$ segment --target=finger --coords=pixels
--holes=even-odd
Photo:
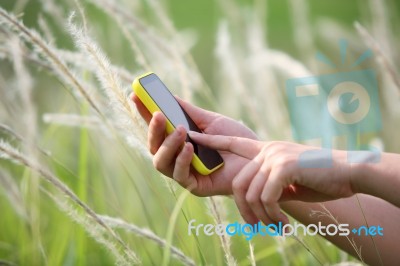
[[[191,143],[185,143],[181,151],[177,157],[175,163],[173,175],[173,179],[178,182],[181,186],[189,190],[194,190],[197,186],[197,181],[195,177],[191,174],[190,173],[190,168],[191,162],[193,155],[194,149]]]
[[[284,177],[282,177],[282,172],[278,170],[272,169],[269,177],[264,187],[261,195],[261,199],[264,206],[266,210],[268,216],[275,222],[281,222],[284,224],[290,223],[286,215],[282,213],[278,202],[282,194],[284,183]]]
[[[131,100],[134,102],[139,113],[146,122],[148,125],[152,117],[152,115],[144,105],[138,97],[138,96],[133,93],[131,93],[130,96]]]
[[[186,136],[185,130],[182,126],[178,126],[173,133],[167,136],[162,144],[154,156],[153,163],[156,169],[162,173],[166,175],[171,177],[173,173],[173,166],[175,162],[176,156],[181,148],[185,140]]]
[[[193,120],[198,127],[203,130],[214,120],[218,117],[220,116],[214,112],[208,111],[193,105],[177,96],[175,96],[175,97],[180,105]]]
[[[265,224],[270,224],[274,222],[269,218],[265,209],[261,201],[261,194],[269,175],[270,169],[266,168],[264,164],[256,174],[250,185],[248,190],[246,194],[246,200],[251,209],[256,216]]]
[[[259,157],[255,157],[253,161],[252,159],[238,174],[234,179],[232,184],[232,188],[235,202],[242,217],[247,223],[254,224],[258,222],[258,219],[248,204],[246,200],[246,194],[251,181],[253,177],[258,171],[262,164],[262,162]]]
[[[228,151],[249,159],[253,159],[257,154],[259,154],[263,146],[263,143],[255,140],[233,136],[214,135],[204,134],[192,131],[190,131],[189,134],[190,138],[194,140],[198,144],[217,150]]]
[[[164,115],[160,112],[155,112],[149,124],[148,135],[148,145],[150,152],[154,155],[158,150],[162,144],[165,138],[166,132],[166,119]]]

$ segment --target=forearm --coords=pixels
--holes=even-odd
[[[352,164],[352,185],[356,193],[362,193],[372,195],[378,197],[387,201],[400,208],[400,198],[399,194],[400,186],[400,154],[382,153],[380,161],[376,163],[360,164]]]
[[[366,221],[369,226],[381,226],[383,229],[383,236],[375,236],[373,237],[379,253],[385,265],[394,265],[400,261],[400,255],[397,251],[396,244],[400,235],[400,225],[398,222],[400,219],[400,210],[396,207],[383,200],[368,195],[358,194],[358,198],[362,207],[362,212],[355,196],[348,198],[331,201],[323,203],[326,208],[332,215],[332,217],[317,214],[327,213],[319,203],[309,203],[296,201],[292,201],[281,203],[282,208],[293,217],[304,224],[316,224],[320,222],[324,225],[335,223],[333,216],[340,223],[344,223],[349,224],[350,229],[366,225]],[[354,248],[350,243],[349,239],[354,241],[357,248],[362,247],[361,252],[362,259],[369,264],[376,265],[380,265],[380,260],[374,245],[370,236],[359,236],[352,233],[347,237],[337,235],[333,236],[323,236],[327,239],[340,248],[346,251],[356,257],[358,256]],[[312,211],[316,211],[316,215],[311,215]]]

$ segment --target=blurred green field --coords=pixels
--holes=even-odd
[[[399,59],[397,26],[400,3],[396,1],[261,1],[214,1],[142,0],[94,1],[21,0],[0,2],[0,7],[15,15],[28,28],[37,31],[56,58],[52,58],[42,47],[4,15],[0,16],[0,116],[2,145],[12,152],[8,144],[18,149],[21,155],[1,151],[0,171],[0,265],[104,265],[140,263],[144,265],[178,265],[182,264],[227,265],[226,256],[232,256],[238,265],[252,265],[249,242],[240,236],[231,237],[229,253],[217,236],[187,236],[188,220],[195,219],[199,223],[215,223],[212,210],[215,203],[224,222],[241,220],[233,200],[228,197],[199,198],[189,194],[156,171],[145,148],[146,127],[126,99],[130,92],[130,84],[136,76],[147,71],[157,72],[173,92],[198,105],[230,116],[247,124],[263,139],[291,140],[292,136],[284,92],[286,78],[334,72],[313,57],[318,50],[339,61],[337,41],[343,38],[349,41],[351,58],[355,58],[369,47],[353,26],[354,21],[360,21],[384,47],[395,67]],[[319,237],[305,237],[301,243],[295,239],[265,238],[257,236],[252,242],[256,265],[308,265],[350,263],[360,262]],[[371,137],[377,139],[387,151],[400,152],[398,108],[391,96],[396,89],[386,71],[379,63],[372,60],[364,65],[377,69],[380,83],[385,132]],[[102,60],[101,53],[107,56],[110,64],[101,65]],[[78,198],[95,212],[83,209]],[[75,16],[68,27],[68,17],[74,10]],[[100,52],[90,53],[88,46],[98,48]],[[170,244],[182,252],[169,249]],[[78,83],[88,95],[82,94]],[[271,59],[262,61],[264,54]],[[379,13],[378,5],[385,13]]]

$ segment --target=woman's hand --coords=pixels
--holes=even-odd
[[[234,197],[241,214],[247,222],[253,223],[259,219],[266,224],[279,222],[288,223],[288,218],[280,210],[279,202],[283,201],[294,200],[318,202],[352,196],[354,194],[351,182],[351,168],[347,161],[347,154],[343,151],[328,151],[303,145],[286,142],[263,142],[244,138],[201,134],[194,132],[189,132],[190,137],[198,143],[214,149],[232,153],[248,159],[248,163],[236,173],[232,184]],[[313,164],[314,168],[306,168],[299,163],[300,155],[310,154],[304,158],[308,166]],[[333,164],[328,168],[315,168],[328,162]],[[309,151],[315,152],[316,157],[311,155]]]
[[[193,147],[191,143],[185,143],[186,135],[185,129],[179,126],[172,134],[166,136],[166,118],[162,113],[157,112],[152,116],[139,99],[133,93],[131,97],[141,115],[149,125],[148,138],[148,144],[150,151],[154,156],[153,163],[156,169],[165,175],[171,177],[182,186],[188,189],[194,194],[200,196],[223,195],[228,195],[232,194],[232,181],[235,176],[250,160],[230,152],[220,152],[224,162],[224,166],[217,171],[209,175],[205,176],[199,174],[190,166],[193,153]],[[201,130],[208,134],[213,134],[233,136],[239,136],[244,138],[257,139],[256,135],[244,125],[236,121],[216,113],[210,112],[194,106],[180,99],[177,99],[181,105],[194,121]]]

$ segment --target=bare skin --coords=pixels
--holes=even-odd
[[[397,265],[400,261],[400,254],[397,247],[397,241],[400,236],[400,196],[397,196],[397,191],[400,186],[400,155],[383,153],[380,162],[375,164],[348,164],[345,151],[333,151],[333,167],[325,169],[300,168],[298,164],[298,157],[302,152],[316,148],[288,142],[259,142],[256,135],[244,125],[222,115],[204,110],[179,99],[181,105],[205,134],[188,133],[195,141],[220,151],[225,163],[223,168],[207,176],[201,176],[189,166],[193,155],[193,145],[184,142],[187,133],[183,127],[178,127],[171,135],[165,136],[166,118],[158,111],[152,116],[135,95],[131,96],[139,112],[149,125],[148,144],[150,151],[154,156],[153,162],[156,169],[174,180],[197,196],[233,195],[240,213],[247,223],[256,223],[260,220],[266,224],[279,222],[288,223],[288,219],[281,209],[304,224],[316,223],[320,221],[325,225],[334,222],[328,217],[310,216],[311,211],[325,211],[319,202],[324,202],[324,205],[340,223],[348,223],[350,228],[366,225],[365,221],[357,202],[356,195],[362,206],[368,225],[378,225],[384,228],[384,236],[374,236],[375,246],[370,236],[352,236],[358,248],[362,246],[362,259],[369,264]],[[354,249],[344,236],[324,236],[334,244],[358,258]]]

